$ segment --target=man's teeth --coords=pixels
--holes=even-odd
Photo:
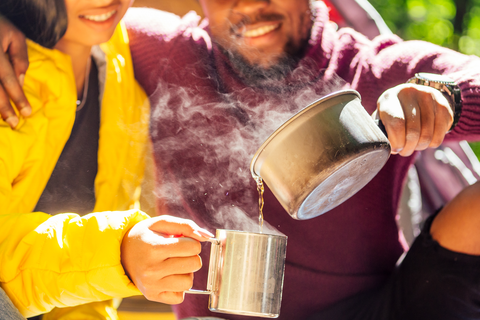
[[[244,32],[243,35],[245,37],[258,37],[266,34],[278,28],[279,24],[274,24],[276,25],[270,25],[261,27],[254,29],[249,30]]]
[[[82,15],[81,17],[85,18],[85,19],[97,22],[102,22],[107,20],[111,17],[116,13],[116,10],[111,11],[111,12],[99,15]]]

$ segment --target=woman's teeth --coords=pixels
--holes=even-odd
[[[111,11],[111,12],[99,15],[82,15],[81,17],[86,19],[89,20],[97,22],[102,22],[107,20],[114,15],[117,11],[115,10]]]
[[[245,37],[258,37],[266,34],[278,28],[279,26],[279,24],[274,24],[276,25],[272,25],[264,26],[254,29],[249,30],[244,32],[243,35]]]

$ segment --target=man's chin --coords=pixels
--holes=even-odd
[[[267,58],[265,56],[261,57],[249,55],[244,56],[241,52],[233,50],[227,50],[221,47],[222,51],[228,58],[233,68],[244,80],[249,85],[259,85],[268,84],[272,81],[278,81],[284,79],[294,68],[298,62],[298,59],[291,56],[285,53],[272,55]]]
[[[280,63],[285,59],[286,55],[285,53],[280,54],[276,53],[275,54],[271,53],[259,53],[255,55],[252,55],[248,53],[243,53],[239,52],[238,54],[244,58],[244,60],[252,66],[255,66],[266,69],[270,68]]]

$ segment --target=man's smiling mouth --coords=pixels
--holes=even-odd
[[[246,38],[250,38],[259,37],[269,33],[279,28],[281,24],[279,23],[275,24],[262,26],[254,29],[247,30],[242,33],[242,36]]]

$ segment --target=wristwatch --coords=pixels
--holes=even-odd
[[[429,86],[439,90],[446,96],[449,101],[451,107],[454,115],[453,120],[452,127],[448,130],[451,131],[455,127],[459,120],[462,108],[462,104],[461,93],[460,89],[453,80],[448,77],[447,76],[429,73],[416,73],[414,77],[408,80],[407,83],[411,83]]]

